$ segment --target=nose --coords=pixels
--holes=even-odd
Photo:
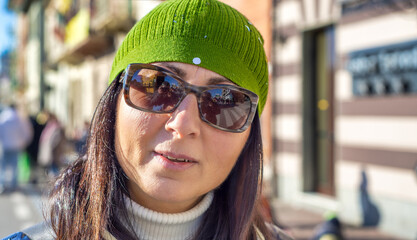
[[[171,116],[164,126],[167,131],[173,132],[176,137],[180,138],[184,138],[188,136],[195,137],[200,134],[201,121],[199,115],[199,113],[196,96],[192,94],[188,94],[183,100],[177,108],[171,115]]]

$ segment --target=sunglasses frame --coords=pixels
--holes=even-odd
[[[122,73],[120,78],[120,82],[123,82],[123,88],[124,98],[126,102],[130,107],[146,112],[154,113],[159,114],[170,113],[174,112],[188,94],[192,93],[196,95],[200,118],[204,122],[213,127],[224,131],[237,133],[244,132],[251,124],[256,113],[259,97],[254,93],[244,88],[239,87],[239,86],[224,84],[205,86],[197,86],[189,83],[170,71],[162,67],[149,64],[133,63],[128,65]],[[141,69],[148,69],[152,70],[159,71],[177,80],[184,89],[185,93],[179,100],[171,110],[165,111],[155,111],[139,107],[132,103],[129,97],[130,84],[133,74]],[[222,127],[212,123],[205,119],[201,110],[201,96],[202,92],[208,90],[212,89],[225,88],[225,87],[232,90],[239,91],[243,93],[248,96],[251,102],[250,111],[246,120],[246,121],[242,127],[238,129],[230,129]]]

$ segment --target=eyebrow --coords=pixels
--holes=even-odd
[[[212,77],[208,79],[208,85],[227,84],[231,84],[235,85],[232,81],[224,77]],[[168,63],[164,63],[163,66],[167,68],[173,72],[181,78],[185,78],[186,74],[183,70]]]

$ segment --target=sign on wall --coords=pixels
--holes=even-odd
[[[347,68],[351,75],[353,80],[353,94],[357,96],[388,95],[408,94],[417,93],[417,40],[397,44],[384,46],[370,49],[366,49],[350,53]]]
[[[338,0],[341,7],[341,11],[342,15],[356,14],[357,13],[370,10],[375,11],[380,11],[389,10],[393,11],[409,9],[413,9],[415,6],[414,0]]]

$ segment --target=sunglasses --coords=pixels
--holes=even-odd
[[[229,132],[243,132],[250,126],[256,113],[258,98],[256,94],[246,89],[234,85],[218,84],[220,85],[199,86],[193,85],[185,81],[175,74],[165,68],[148,64],[138,64],[134,63],[127,66],[120,79],[123,83],[125,101],[129,106],[142,111],[156,113],[173,113],[185,97],[190,93],[195,94],[197,98],[199,113],[201,120],[214,128]]]

